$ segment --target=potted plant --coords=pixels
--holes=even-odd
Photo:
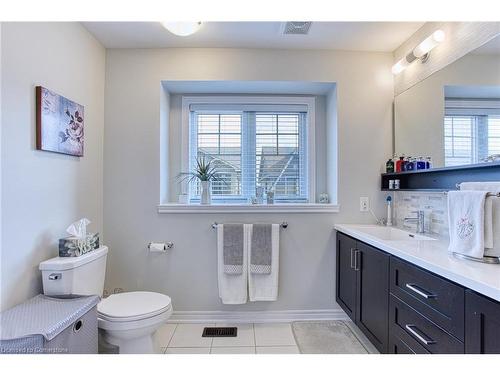
[[[180,173],[177,177],[180,182],[186,181],[191,184],[193,181],[200,180],[202,189],[200,203],[203,204],[211,204],[211,181],[222,181],[217,175],[217,169],[214,164],[213,160],[206,160],[205,157],[196,157],[196,164],[194,170],[190,172],[184,172]]]

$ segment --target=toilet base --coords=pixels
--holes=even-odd
[[[141,337],[136,337],[132,339],[121,339],[113,337],[102,330],[100,330],[99,341],[100,339],[100,347],[104,349],[106,353],[127,354],[156,354],[154,342],[154,334],[148,334]]]
[[[150,318],[138,321],[123,322],[114,322],[106,321],[101,318],[98,319],[99,327],[99,346],[107,353],[132,354],[153,354],[158,353],[155,343],[154,337],[155,333],[161,326],[167,322],[172,313],[172,308],[160,314]]]

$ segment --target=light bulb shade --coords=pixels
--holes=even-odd
[[[420,58],[429,52],[445,39],[445,35],[444,31],[440,30],[436,30],[433,34],[420,43],[413,51],[414,57]]]
[[[201,22],[162,22],[162,26],[172,33],[179,36],[187,36],[193,34],[199,30],[202,24]]]
[[[404,57],[395,64],[394,64],[392,68],[392,72],[395,76],[396,75],[402,72],[409,64],[408,60]]]

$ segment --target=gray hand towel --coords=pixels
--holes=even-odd
[[[236,275],[242,274],[243,270],[244,239],[244,228],[243,224],[223,224],[223,253],[224,273]]]
[[[252,234],[251,241],[250,272],[254,274],[271,274],[272,258],[272,224],[254,224]]]

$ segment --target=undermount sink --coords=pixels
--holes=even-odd
[[[357,230],[361,231],[368,235],[372,236],[385,241],[423,241],[436,240],[433,238],[422,235],[406,231],[396,228],[390,227],[374,226],[358,227]]]

